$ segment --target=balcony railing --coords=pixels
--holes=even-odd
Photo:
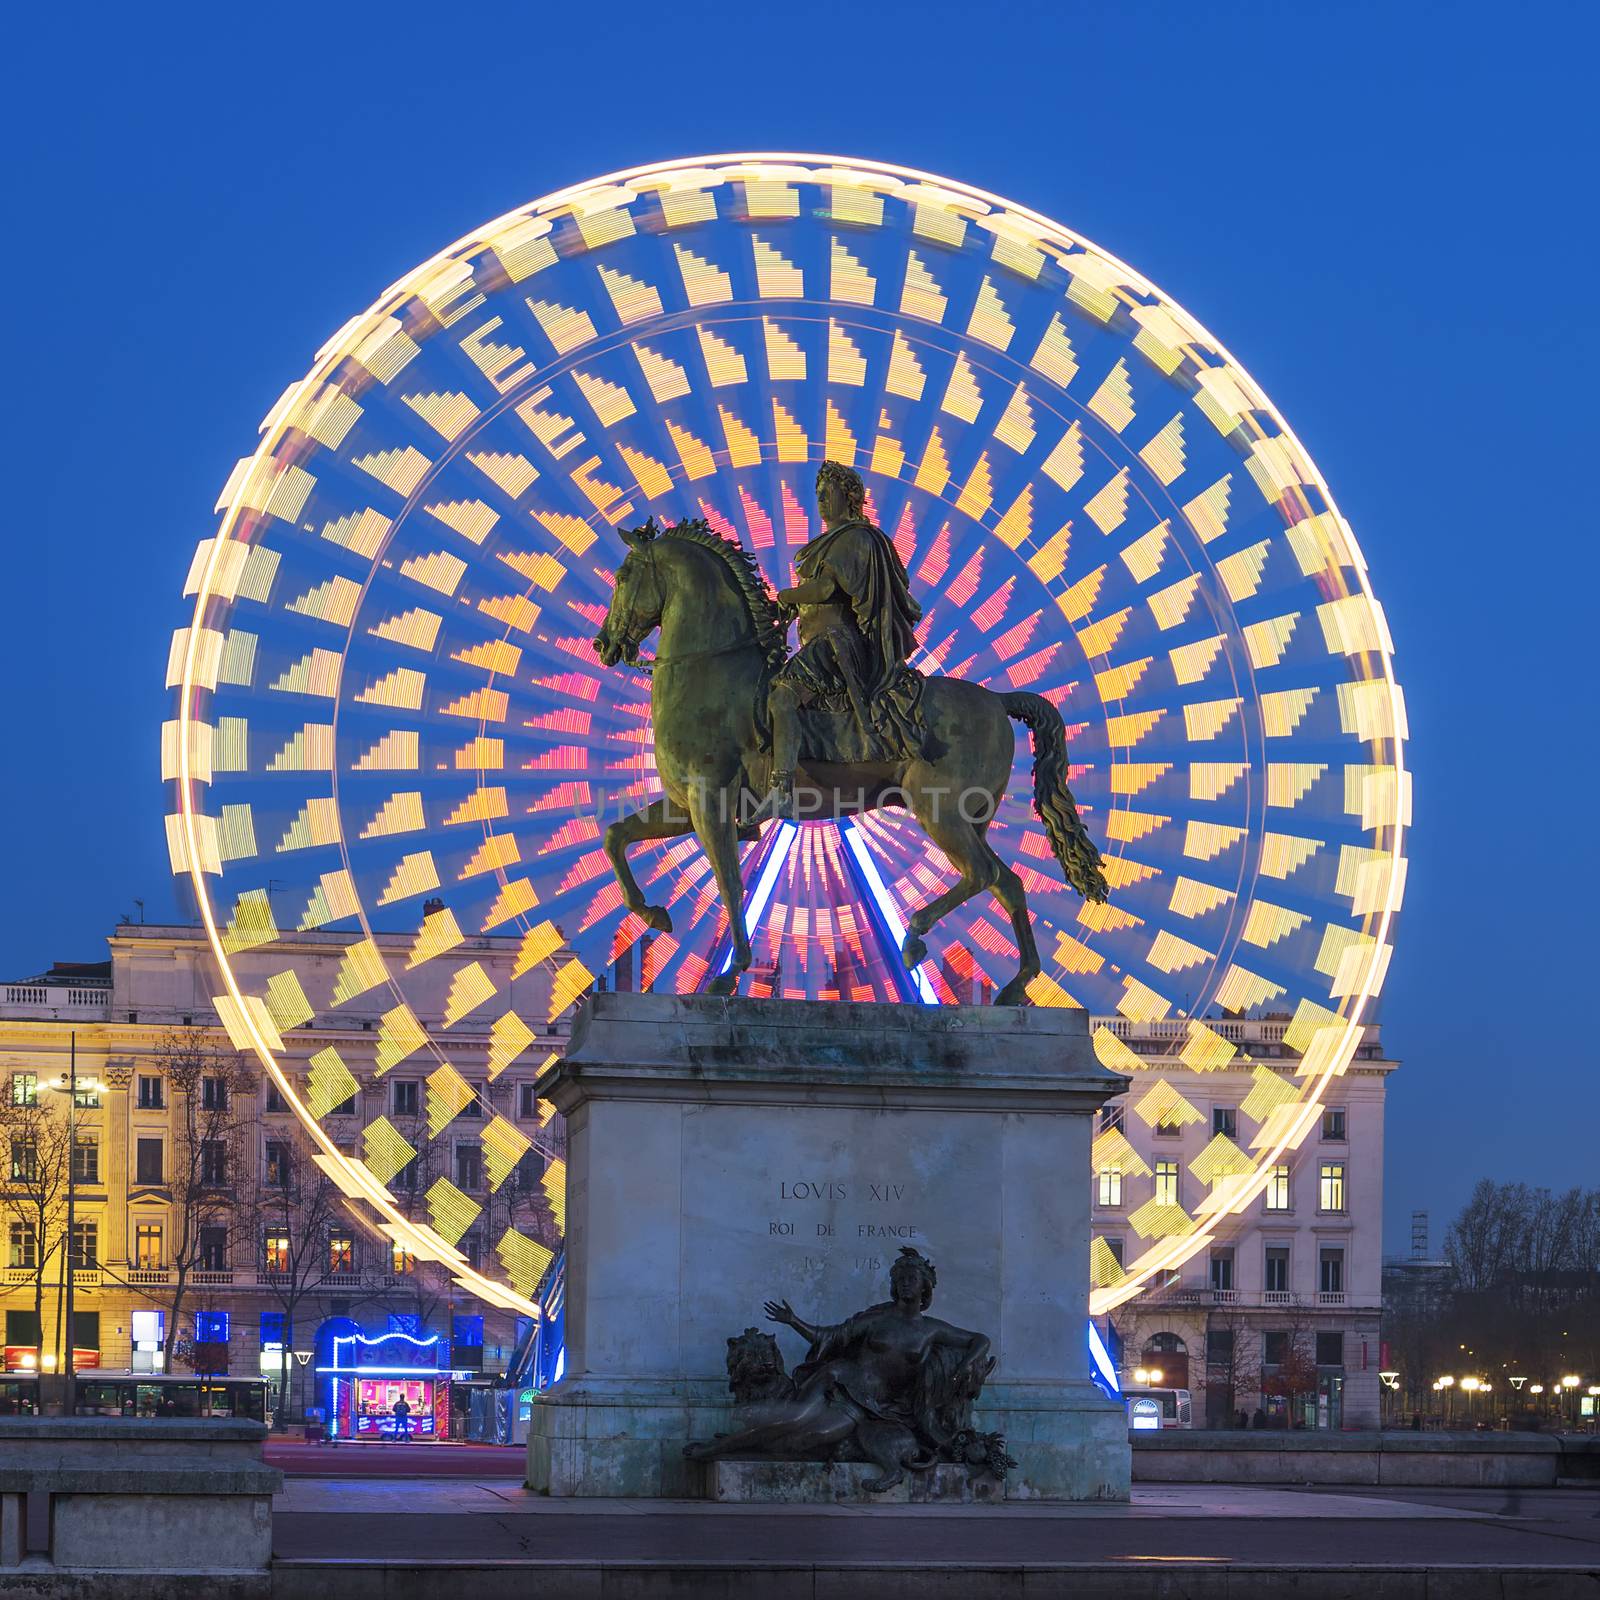
[[[128,1270],[126,1280],[129,1285],[135,1287],[165,1287],[172,1281],[172,1270],[164,1267],[135,1267]]]
[[[0,1012],[9,1016],[51,1019],[64,1018],[105,1019],[109,1014],[111,992],[108,987],[53,985],[27,985],[9,984],[0,989]]]
[[[1219,1305],[1229,1305],[1239,1303],[1239,1291],[1235,1289],[1228,1289],[1212,1288],[1211,1293],[1213,1303]]]
[[[1293,1303],[1294,1295],[1289,1291],[1277,1291],[1267,1290],[1262,1293],[1262,1303],[1267,1306],[1287,1306]]]
[[[1343,1291],[1320,1291],[1317,1296],[1317,1305],[1322,1306],[1341,1306],[1345,1304],[1346,1296]]]

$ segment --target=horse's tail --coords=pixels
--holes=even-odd
[[[1028,692],[1013,692],[1000,696],[1008,717],[1023,722],[1031,730],[1034,755],[1034,806],[1068,883],[1088,901],[1104,902],[1109,892],[1100,855],[1081,822],[1068,782],[1069,765],[1064,722],[1056,707],[1040,695]]]

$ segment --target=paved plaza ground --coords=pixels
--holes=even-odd
[[[276,1502],[274,1524],[280,1583],[343,1567],[338,1594],[432,1592],[394,1585],[398,1566],[472,1568],[475,1594],[498,1594],[516,1571],[519,1595],[748,1594],[779,1600],[793,1596],[1102,1594],[1434,1596],[1600,1594],[1600,1488],[1533,1490],[1328,1490],[1185,1485],[1136,1487],[1130,1505],[755,1507],[643,1501],[556,1501],[530,1494],[514,1479],[390,1479],[290,1479]]]

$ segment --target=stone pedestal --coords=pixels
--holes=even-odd
[[[997,1363],[978,1407],[978,1426],[1003,1431],[1017,1465],[1005,1482],[1008,1499],[1126,1499],[1131,1469],[1124,1412],[1089,1382],[1086,1335],[1092,1113],[1126,1084],[1095,1061],[1082,1011],[898,1006],[599,993],[580,1012],[568,1053],[538,1084],[568,1119],[566,1377],[534,1406],[529,1438],[528,1485],[555,1495],[726,1498],[771,1472],[724,1473],[683,1459],[683,1444],[731,1429],[725,1362],[728,1336],[764,1323],[762,1302],[786,1298],[804,1318],[831,1323],[888,1297],[888,1267],[904,1244],[925,1252],[941,1273],[932,1315],[989,1335]],[[796,1335],[775,1329],[791,1370],[805,1352]],[[829,1496],[853,1481],[847,1472],[829,1477]]]

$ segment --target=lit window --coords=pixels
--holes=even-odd
[[[1286,1212],[1291,1209],[1290,1180],[1290,1168],[1286,1163],[1272,1167],[1265,1190],[1265,1209],[1269,1211]]]
[[[392,1272],[397,1275],[409,1275],[415,1272],[416,1258],[397,1241],[392,1244]]]
[[[284,1230],[269,1230],[264,1237],[264,1255],[265,1271],[270,1274],[287,1274],[291,1268],[292,1248],[290,1235]]]
[[[1120,1167],[1114,1166],[1101,1167],[1098,1176],[1098,1204],[1102,1207],[1119,1207],[1123,1204],[1122,1183],[1122,1173]]]
[[[1323,1111],[1321,1123],[1321,1137],[1323,1141],[1342,1142],[1347,1140],[1346,1121],[1346,1112],[1344,1108],[1327,1108]]]
[[[1343,1212],[1346,1208],[1345,1185],[1345,1164],[1341,1162],[1322,1162],[1320,1168],[1319,1193],[1319,1209],[1326,1212]]]
[[[164,1264],[163,1229],[161,1223],[139,1223],[135,1230],[135,1264],[137,1268],[149,1270],[162,1268]]]
[[[195,1316],[195,1336],[198,1343],[229,1343],[230,1327],[230,1314],[225,1311],[196,1311]]]
[[[1154,1172],[1155,1186],[1155,1200],[1162,1205],[1178,1205],[1179,1162],[1170,1160],[1156,1161]]]
[[[16,1107],[31,1107],[37,1105],[37,1074],[30,1072],[14,1072],[11,1077],[11,1104]]]
[[[354,1240],[352,1235],[343,1231],[336,1231],[329,1235],[329,1274],[344,1275],[353,1274],[355,1270],[354,1257]]]

